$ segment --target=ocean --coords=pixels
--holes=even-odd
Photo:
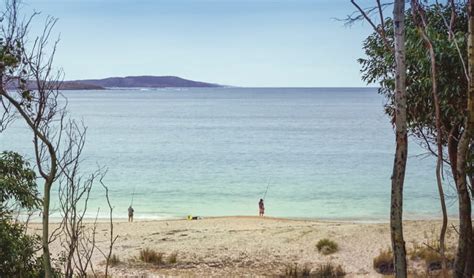
[[[65,91],[71,116],[84,122],[88,129],[81,171],[86,174],[100,166],[108,168],[104,181],[109,188],[115,218],[126,218],[128,207],[132,200],[136,219],[165,219],[182,218],[188,215],[199,216],[258,215],[258,201],[269,187],[265,197],[266,215],[280,217],[367,221],[387,221],[389,216],[391,176],[395,145],[394,134],[389,118],[383,112],[384,98],[373,88],[169,88],[165,89],[138,89],[91,91]],[[435,159],[411,139],[405,188],[404,211],[406,219],[435,218],[441,217],[435,177]],[[33,162],[32,134],[19,119],[0,136],[0,150],[17,150]],[[98,183],[91,195],[87,217],[94,217],[99,207],[99,217],[107,217],[108,212],[102,188]],[[448,201],[450,214],[456,214],[455,199],[450,197]],[[448,195],[454,196],[454,189],[447,178],[445,184]],[[55,211],[51,217],[59,217],[59,212]],[[57,185],[52,194],[57,198]],[[53,208],[57,208],[57,201],[53,201]]]

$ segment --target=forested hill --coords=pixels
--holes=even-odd
[[[91,86],[106,88],[131,88],[135,87],[144,88],[154,88],[177,87],[221,87],[220,85],[184,79],[179,77],[173,76],[129,76],[125,77],[113,77],[102,79],[90,79],[84,80],[64,81],[64,89],[69,89],[74,86],[66,86],[69,84],[73,84]]]

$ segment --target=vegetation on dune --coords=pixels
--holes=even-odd
[[[395,272],[394,263],[394,259],[392,251],[390,249],[386,250],[381,250],[379,254],[373,260],[373,267],[376,271],[377,272],[384,275],[389,275],[394,273]]]
[[[281,277],[302,277],[325,278],[333,278],[344,277],[346,274],[341,265],[337,265],[337,266],[331,263],[327,263],[320,265],[312,271],[309,264],[305,264],[300,268],[296,262],[291,264],[287,264],[285,270],[284,275],[281,275]]]
[[[156,264],[157,265],[163,264],[163,253],[159,253],[149,248],[145,248],[145,249],[140,250],[139,256],[139,260],[140,260],[146,263]]]
[[[442,269],[443,257],[440,251],[440,242],[436,239],[431,239],[424,243],[420,244],[414,243],[412,248],[409,253],[411,260],[416,261],[421,260],[425,262],[426,267],[426,271],[429,273],[433,271],[440,270]],[[446,251],[445,256],[447,265],[446,266],[447,269],[452,269],[454,261],[454,257],[452,253]]]
[[[330,239],[325,238],[320,240],[319,240],[317,244],[316,245],[318,251],[324,255],[327,255],[332,254],[338,251],[339,249],[338,244]]]
[[[297,263],[290,263],[286,265],[283,277],[310,277],[311,275],[311,270],[309,265],[307,264],[305,264],[301,267],[299,267]]]
[[[110,257],[109,263],[111,267],[113,267],[119,265],[121,262],[120,257],[118,255],[114,254]]]
[[[37,209],[40,203],[36,186],[36,175],[29,165],[19,154],[12,152],[4,152],[0,154],[0,258],[0,277],[39,277],[42,273],[42,264],[41,257],[37,256],[36,251],[41,248],[40,239],[38,236],[26,235],[26,226],[21,222],[17,222],[13,217],[13,211],[18,210],[29,211]]]
[[[177,261],[178,253],[176,252],[171,253],[168,257],[168,262],[169,264],[173,264],[177,263]]]
[[[333,278],[344,277],[346,274],[342,267],[339,265],[336,266],[331,263],[327,263],[322,265],[318,267],[312,275],[313,277],[318,278]]]

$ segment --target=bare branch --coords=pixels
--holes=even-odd
[[[370,17],[369,14],[356,3],[355,0],[351,0],[351,2],[356,8],[359,12],[362,17],[370,24],[375,32],[377,32],[382,39],[386,48],[390,51],[393,52],[393,48],[390,43],[389,43],[387,38],[386,33],[384,26],[385,26],[382,22],[380,28],[375,25],[375,24]],[[379,0],[377,0],[377,8],[376,8],[379,12],[381,18],[383,22],[382,6],[381,5]]]

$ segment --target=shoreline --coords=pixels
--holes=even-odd
[[[266,219],[296,221],[326,222],[329,223],[343,223],[366,224],[388,224],[390,221],[387,215],[386,219],[376,218],[327,218],[305,217],[290,217],[268,216],[264,216],[263,219]],[[133,222],[144,222],[167,221],[172,221],[187,220],[187,216],[177,217],[169,216],[171,217],[135,217]],[[198,216],[200,221],[204,219],[247,218],[251,219],[254,218],[263,218],[255,215],[221,215],[219,216]],[[404,222],[433,221],[441,221],[443,217],[437,217],[433,216],[431,217],[404,217]],[[84,217],[83,222],[86,223],[92,223],[96,222],[99,223],[110,222],[110,218],[104,217]],[[113,223],[119,223],[128,222],[128,217],[113,217]],[[35,216],[30,218],[30,223],[41,223],[41,217]],[[50,223],[59,223],[62,218],[53,216],[50,216]],[[448,215],[448,220],[453,220],[454,221],[458,219],[458,215]]]

